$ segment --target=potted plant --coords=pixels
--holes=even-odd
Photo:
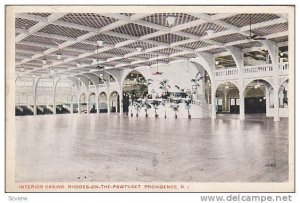
[[[168,88],[169,90],[170,86],[168,83],[168,80],[164,79],[165,80],[161,81],[160,80],[159,87],[163,92],[162,98],[164,99],[168,99],[167,98],[169,95]]]
[[[178,103],[174,103],[169,106],[174,110],[175,115],[175,119],[177,119],[177,113],[175,112],[177,112],[179,108],[179,104]]]
[[[131,117],[133,117],[133,114],[132,109],[134,106],[134,104],[138,97],[137,95],[137,91],[134,89],[129,92],[130,98],[130,104],[131,108],[130,109],[131,113]]]
[[[154,108],[155,112],[155,118],[159,117],[158,116],[157,112],[158,106],[159,106],[161,102],[158,100],[156,99],[151,102],[151,103]],[[165,113],[165,119],[166,117],[166,111]]]
[[[186,107],[188,111],[188,118],[191,119],[190,108],[191,108],[191,104],[192,100],[190,99],[186,99],[188,100],[184,100]]]
[[[148,99],[145,99],[143,103],[142,102],[142,107],[144,107],[145,112],[145,116],[148,117],[148,114],[147,113],[149,108],[150,110],[151,106],[148,101]]]
[[[141,99],[138,99],[134,101],[133,105],[136,110],[136,117],[138,117],[138,114],[142,106],[142,102]]]
[[[161,103],[163,107],[164,105],[165,113],[164,118],[166,118],[166,110],[167,104],[167,100],[162,100],[162,102]]]
[[[181,98],[186,98],[187,94],[185,93],[185,89],[183,88],[178,87],[180,86],[175,85],[175,88],[178,89],[179,95]]]

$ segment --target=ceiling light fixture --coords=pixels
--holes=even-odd
[[[42,62],[44,65],[47,63],[47,59],[45,58],[44,59],[43,57]]]
[[[62,54],[61,53],[57,53],[56,57],[57,57],[58,60],[61,60],[62,58]]]
[[[158,62],[159,56],[157,54],[157,59],[156,68],[156,72],[152,74],[155,75],[160,75],[164,72],[159,72],[158,69]]]
[[[142,51],[142,47],[136,47],[137,52],[141,52]]]
[[[97,43],[98,47],[96,48],[100,49],[98,48],[102,46],[104,42],[101,40],[97,40]]]
[[[173,16],[169,16],[166,18],[168,25],[172,26],[175,22],[176,18]]]
[[[19,70],[22,72],[24,71],[24,67],[21,66]]]
[[[211,36],[213,34],[214,34],[215,31],[211,29],[209,29],[206,31],[206,35]]]
[[[218,65],[219,65],[219,61],[215,61],[215,64]]]
[[[76,66],[79,68],[81,65],[81,63],[79,62],[77,62]]]

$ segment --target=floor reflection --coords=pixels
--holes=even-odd
[[[245,121],[240,121],[236,115],[218,115],[217,119],[213,121],[209,118],[199,119],[178,119],[122,117],[118,115],[68,115],[16,117],[16,181],[142,181],[175,181],[214,182],[280,182],[288,180],[288,119],[283,119],[279,122],[273,122],[272,118],[266,118],[261,115],[248,116]]]

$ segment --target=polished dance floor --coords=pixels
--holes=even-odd
[[[279,122],[273,122],[273,118],[266,118],[262,115],[247,115],[245,121],[239,121],[237,115],[218,115],[214,122],[209,118],[187,120],[189,119],[159,118],[130,117],[115,115],[75,115],[53,115],[16,117],[16,181],[85,181],[97,181],[101,182],[120,181],[132,182],[139,181],[145,182],[150,181],[224,182],[280,182],[288,180],[288,119],[283,119]]]

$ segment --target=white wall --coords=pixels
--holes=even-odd
[[[187,67],[187,62],[181,61],[180,61],[172,63],[159,65],[158,70],[159,68],[159,72],[164,72],[160,75],[153,75],[154,72],[156,72],[156,65],[155,67],[145,68],[147,67],[142,67],[136,70],[143,74],[145,78],[153,80],[152,84],[148,87],[149,94],[153,88],[157,94],[158,92],[160,95],[162,91],[159,88],[159,82],[165,79],[169,80],[169,84],[171,87],[170,91],[177,91],[177,89],[173,86],[177,85],[181,88],[188,89],[192,90],[192,86],[191,79],[195,78],[195,77],[199,71],[197,69],[192,63],[188,62],[188,66]]]

